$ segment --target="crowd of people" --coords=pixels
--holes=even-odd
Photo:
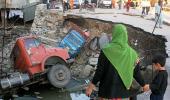
[[[112,8],[115,9],[117,4],[119,10],[120,9],[125,8],[127,12],[129,12],[131,7],[135,8],[140,6],[142,8],[141,12],[141,16],[143,17],[149,14],[150,9],[151,5],[151,4],[150,0],[141,0],[140,2],[136,0],[135,2],[131,0],[111,0],[112,4]],[[155,8],[155,18],[156,28],[162,28],[163,20],[163,5],[164,4],[167,4],[167,1],[165,0],[165,1],[163,4],[163,0],[157,0],[159,1],[153,4],[152,3],[152,7],[154,4]],[[74,0],[69,0],[69,3],[68,0],[63,0],[64,8],[66,10],[68,10],[70,6],[70,9],[73,9],[74,7]],[[84,5],[89,5],[89,1],[88,0],[84,0],[84,4],[83,2]],[[91,8],[96,6],[97,4],[94,6],[90,6]],[[98,3],[96,2],[94,2],[94,3]],[[92,2],[94,1],[92,0]],[[81,9],[81,6],[80,7]]]

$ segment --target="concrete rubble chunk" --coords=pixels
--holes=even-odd
[[[91,65],[95,65],[93,66],[97,65],[98,61],[98,58],[96,58],[92,57],[94,58],[89,58],[89,64]]]
[[[40,92],[34,92],[35,95],[40,95]]]
[[[73,77],[79,77],[83,75],[81,75],[82,71],[81,73],[83,66],[81,65],[75,64],[71,66],[70,69]]]
[[[94,70],[93,66],[89,65],[86,65],[84,68],[83,72],[83,76],[84,78],[89,77],[93,70]]]
[[[100,57],[99,56],[99,53],[98,52],[97,54],[93,56],[96,58]]]
[[[28,91],[29,89],[29,87],[23,87],[24,90]]]
[[[38,34],[43,35],[46,37],[53,39],[56,39],[58,37],[63,37],[63,23],[64,19],[63,16],[63,12],[61,12],[55,9],[47,9],[47,5],[45,4],[39,4],[41,5],[37,5],[35,15],[34,21],[31,28],[31,32],[36,33],[38,36]]]
[[[100,49],[104,48],[105,45],[109,43],[109,36],[108,38],[107,33],[102,33],[102,34],[99,39],[99,45]]]
[[[13,93],[12,97],[15,98],[20,97],[18,95],[14,94]]]
[[[96,51],[98,48],[98,37],[94,37],[90,42],[90,49]]]
[[[63,28],[63,33],[66,33],[64,34],[68,33],[68,29],[67,28]]]
[[[40,96],[36,96],[37,99],[42,99],[44,98]]]

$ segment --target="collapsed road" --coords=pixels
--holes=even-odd
[[[37,15],[37,18],[40,18],[38,22],[36,20],[33,22],[31,31],[33,32],[34,28],[36,28],[36,31],[34,31],[36,35],[44,36],[49,38],[49,42],[47,39],[47,43],[50,45],[55,46],[55,44],[54,43],[50,44],[50,39],[52,39],[60,42],[66,35],[70,29],[78,29],[74,27],[79,27],[79,29],[84,30],[88,30],[90,34],[90,36],[86,42],[84,46],[82,46],[82,47],[79,54],[75,57],[75,62],[69,66],[72,76],[73,79],[79,81],[86,81],[90,79],[93,76],[97,62],[98,57],[100,52],[100,48],[99,43],[100,38],[103,34],[104,33],[108,35],[111,34],[112,30],[112,25],[116,23],[114,23],[110,21],[105,21],[89,18],[85,18],[77,16],[72,15],[68,16],[64,19],[58,22],[56,19],[60,17],[55,12],[55,11],[49,11],[50,15],[49,13],[50,18],[48,19],[46,24],[40,22],[43,22],[45,18],[44,19]],[[126,24],[125,25],[127,26],[129,35],[129,42],[132,47],[136,50],[137,50],[140,56],[145,58],[142,61],[143,69],[147,69],[143,71],[143,75],[147,75],[148,79],[145,80],[148,82],[150,82],[152,78],[151,67],[146,67],[151,64],[151,59],[153,54],[157,52],[167,55],[166,53],[165,44],[166,40],[164,36],[158,35],[154,35],[139,28]],[[21,35],[10,38],[10,41],[6,42],[4,50],[8,50],[9,51],[5,53],[4,58],[5,56],[7,61],[9,60],[10,51],[11,52],[14,45],[9,45],[16,42],[14,41],[16,37],[20,37]],[[81,87],[76,89],[71,89],[71,91],[75,90],[73,91],[83,90],[84,87],[79,86]],[[73,85],[68,86],[68,92],[70,89],[70,87],[74,87],[76,85],[72,83],[68,83]],[[21,36],[29,35],[27,30],[27,32],[20,33],[23,35]],[[39,87],[35,90],[30,89],[30,92],[34,92],[37,91]],[[35,21],[38,23],[37,26],[33,26],[35,25]],[[53,18],[57,21],[52,20],[51,22],[51,17]],[[8,62],[7,63],[6,61],[6,65],[10,66]],[[17,30],[18,28],[17,27],[12,30]],[[42,10],[41,15],[43,15],[43,12]],[[65,99],[61,97],[62,99],[63,100],[67,100]],[[5,69],[3,69],[7,71],[9,70]],[[47,98],[49,97],[43,97],[45,98],[43,99]],[[44,15],[48,15],[49,14],[44,14]],[[53,88],[51,89],[55,91],[56,92]],[[84,82],[80,82],[81,84]],[[54,24],[52,23],[55,22]],[[44,24],[43,26],[41,25]],[[12,49],[10,50],[7,49]]]

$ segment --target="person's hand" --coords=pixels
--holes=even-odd
[[[137,65],[140,61],[139,57],[136,61],[136,63]]]
[[[142,58],[137,58],[136,63],[136,64],[140,63],[143,58],[144,60],[144,57],[140,57]]]
[[[143,88],[144,93],[145,92],[150,90],[149,85],[150,84],[146,84]]]
[[[91,83],[90,83],[86,89],[86,96],[88,96],[89,97],[94,89],[95,89],[95,85]]]

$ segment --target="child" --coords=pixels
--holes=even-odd
[[[152,60],[152,63],[154,67],[158,72],[158,73],[155,77],[152,82],[149,86],[150,90],[151,88],[152,94],[150,96],[150,100],[163,100],[164,94],[166,90],[168,81],[167,82],[168,76],[168,74],[165,68],[165,66],[166,58],[164,56],[160,55],[156,55]]]

